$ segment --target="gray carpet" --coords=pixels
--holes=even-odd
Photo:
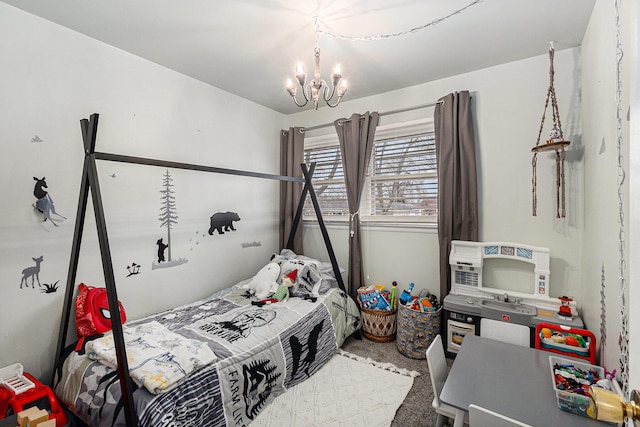
[[[435,426],[437,415],[431,405],[433,400],[433,392],[426,359],[413,359],[405,356],[397,350],[395,341],[388,343],[377,343],[364,338],[358,340],[352,336],[347,339],[342,347],[346,351],[378,361],[392,363],[401,368],[418,371],[421,375],[414,378],[414,383],[405,400],[398,410],[395,418],[391,425],[393,427],[428,427]],[[453,425],[452,419],[449,424]]]

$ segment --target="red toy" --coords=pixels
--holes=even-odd
[[[541,322],[536,326],[535,343],[535,348],[564,355],[588,360],[591,364],[595,364],[596,360],[596,339],[593,333],[585,329],[573,328],[567,326]],[[557,337],[564,337],[564,340],[553,340]]]
[[[51,389],[40,382],[34,377],[28,373],[22,373],[22,365],[16,364],[0,370],[3,372],[13,372],[9,375],[0,377],[0,419],[5,418],[9,409],[10,409],[16,414],[29,407],[39,404],[43,401],[48,401],[49,419],[55,419],[58,426],[64,426],[68,423],[64,412]]]
[[[112,329],[109,307],[106,290],[105,288],[97,288],[81,283],[77,286],[79,291],[75,301],[76,309],[76,326],[78,339],[85,337],[104,333]],[[118,301],[121,323],[125,323],[126,319],[125,311],[120,301]]]
[[[559,308],[558,315],[570,318],[572,318],[572,314],[570,306],[570,302],[574,300],[570,297],[564,296],[559,297],[561,304]]]

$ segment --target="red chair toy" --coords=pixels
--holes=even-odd
[[[19,363],[0,369],[0,419],[5,418],[9,409],[10,409],[16,414],[32,406],[37,405],[48,406],[49,413],[49,419],[56,419],[56,425],[61,427],[67,425],[67,419],[65,414],[52,391],[48,386],[44,385],[31,375],[23,372],[23,366]]]

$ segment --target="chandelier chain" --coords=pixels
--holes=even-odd
[[[435,19],[432,21],[417,27],[415,27],[409,30],[392,33],[369,36],[350,36],[333,33],[329,31],[322,30],[319,25],[319,17],[315,16],[316,35],[321,34],[336,39],[352,41],[374,41],[403,36],[409,34],[414,33],[442,22],[450,18],[483,1],[484,0],[474,0],[466,6],[456,10],[446,16]]]
[[[315,47],[314,51],[319,51],[319,33],[320,35],[319,26],[319,16],[315,16],[314,18],[315,28],[316,26],[315,37]]]

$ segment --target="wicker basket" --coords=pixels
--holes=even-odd
[[[362,329],[364,337],[372,341],[381,343],[394,341],[396,337],[396,318],[397,310],[390,311],[366,309],[361,307],[362,317]]]
[[[440,332],[442,307],[436,311],[422,312],[400,305],[398,312],[397,327],[397,339],[396,344],[398,351],[408,357],[416,359],[422,359],[426,358],[426,351],[433,340]]]

